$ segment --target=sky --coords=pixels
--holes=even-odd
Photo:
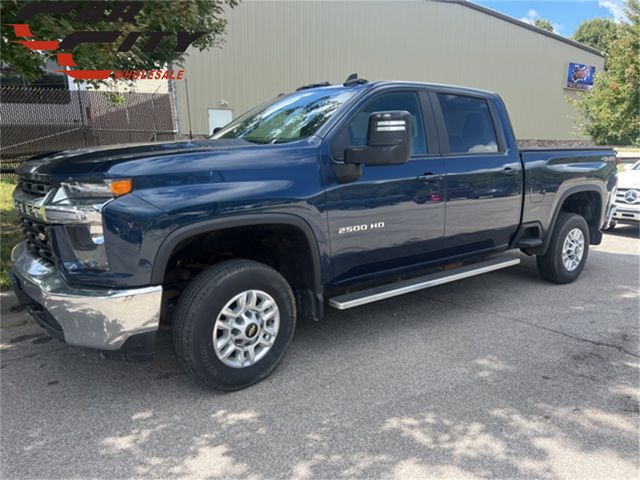
[[[532,24],[537,18],[548,19],[554,26],[555,31],[561,35],[570,37],[583,20],[595,18],[609,18],[618,22],[624,19],[623,9],[625,0],[487,0],[471,0],[476,3],[491,9]]]

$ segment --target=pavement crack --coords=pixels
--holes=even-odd
[[[613,348],[621,352],[639,359],[640,355],[633,352],[627,350],[623,347],[619,345],[605,342],[598,341],[576,336],[570,334],[562,331],[553,329],[522,320],[513,318],[507,317],[514,321],[532,326],[549,332],[554,333],[579,341],[595,345],[597,346]]]
[[[640,355],[630,351],[619,345],[585,338],[577,336],[558,330],[543,326],[524,320],[488,310],[484,310],[477,307],[473,307],[457,302],[442,299],[416,292],[417,295],[440,303],[449,304],[469,310],[475,310],[483,313],[495,315],[505,319],[509,320],[563,336],[578,341],[602,347],[606,347],[615,349],[622,353],[632,356],[636,358],[640,358]]]

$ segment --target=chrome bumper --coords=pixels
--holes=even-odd
[[[618,207],[615,212],[613,216],[614,219],[622,223],[627,222],[640,222],[640,209],[630,209],[623,207]]]
[[[33,303],[35,308],[52,317],[62,330],[64,340],[67,344],[109,351],[120,349],[131,336],[157,331],[159,323],[162,292],[162,286],[156,286],[124,290],[91,288],[78,288],[68,285],[54,268],[29,252],[24,241],[15,247],[12,252],[12,273],[14,277],[14,287],[21,303]],[[26,295],[32,302],[25,301]]]

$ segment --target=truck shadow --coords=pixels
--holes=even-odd
[[[607,231],[606,234],[614,236],[632,238],[640,239],[640,224],[634,225],[623,225],[619,224],[612,230]]]
[[[358,478],[380,477],[417,478],[519,477],[556,478],[572,471],[575,478],[612,478],[637,475],[638,379],[637,276],[620,266],[638,265],[638,256],[596,251],[580,280],[569,287],[538,282],[534,259],[525,257],[518,267],[343,312],[330,310],[323,323],[301,322],[286,358],[273,376],[252,388],[230,394],[213,393],[193,385],[175,359],[167,332],[160,333],[158,355],[148,364],[102,361],[93,353],[54,342],[39,345],[29,340],[11,343],[12,338],[41,332],[30,324],[2,330],[2,431],[3,477],[39,477]]]

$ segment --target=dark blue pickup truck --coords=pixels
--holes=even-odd
[[[205,140],[139,144],[53,153],[28,160],[19,171],[20,182],[13,197],[27,238],[13,250],[11,276],[19,299],[50,334],[70,344],[97,349],[109,355],[141,360],[153,352],[156,333],[161,325],[171,326],[177,356],[198,382],[223,390],[241,389],[266,377],[281,360],[294,332],[297,317],[320,320],[327,305],[341,310],[513,265],[520,259],[502,255],[514,248],[535,256],[542,277],[559,284],[575,281],[585,265],[590,244],[599,244],[613,213],[612,200],[616,185],[615,153],[608,148],[518,150],[503,100],[494,93],[442,85],[402,82],[370,82],[352,77],[342,85],[315,84],[278,97],[246,113]]]

